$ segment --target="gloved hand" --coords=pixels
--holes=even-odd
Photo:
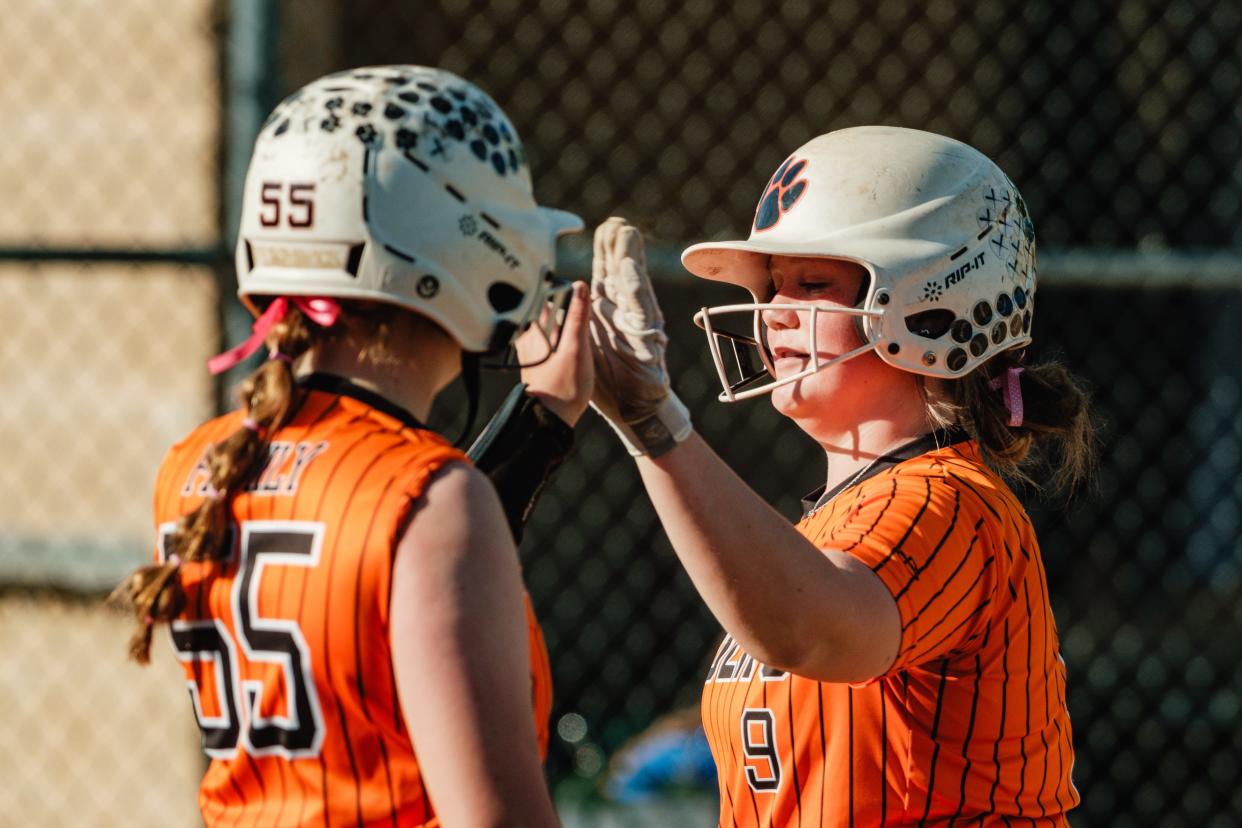
[[[631,455],[658,457],[689,436],[692,430],[688,410],[671,390],[665,360],[667,337],[663,329],[664,320],[647,273],[641,233],[622,218],[612,217],[600,225],[595,231],[591,294],[592,305],[591,334],[596,376],[591,405],[614,427]]]

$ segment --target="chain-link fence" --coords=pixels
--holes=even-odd
[[[20,824],[178,824],[193,801],[193,773],[151,766],[156,748],[132,736],[150,730],[157,705],[132,699],[175,697],[166,728],[189,720],[176,671],[140,673],[122,661],[124,626],[94,608],[103,583],[145,554],[149,479],[163,447],[213,409],[216,391],[200,369],[235,306],[227,300],[231,197],[257,111],[315,75],[352,65],[403,61],[444,65],[486,88],[522,129],[540,200],[598,220],[616,211],[646,226],[671,336],[671,369],[702,433],[757,490],[790,517],[823,470],[815,447],[764,403],[715,404],[716,377],[690,316],[694,308],[737,295],[688,280],[673,257],[689,241],[744,236],[764,179],[792,149],[820,132],[869,122],[918,127],[962,138],[996,159],[1024,191],[1040,237],[1042,281],[1036,349],[1056,352],[1092,381],[1107,428],[1097,491],[1066,510],[1028,499],[1039,526],[1068,671],[1083,825],[1232,825],[1242,823],[1242,582],[1242,366],[1242,235],[1242,7],[1230,1],[1015,2],[702,2],[505,0],[396,4],[376,0],[119,2],[11,0],[0,26],[0,102],[10,114],[0,146],[0,257],[4,470],[0,475],[0,560],[5,662],[0,701],[10,713],[0,734],[0,813]],[[574,457],[545,496],[523,547],[526,576],[551,649],[557,691],[549,775],[565,797],[595,789],[614,753],[662,713],[695,703],[719,630],[679,569],[631,466],[598,419],[585,417]],[[88,660],[93,682],[40,667],[54,659]],[[180,807],[143,795],[158,772]],[[101,631],[98,639],[65,638],[66,619]],[[569,244],[567,271],[585,271],[586,245]],[[38,742],[35,770],[12,759]],[[136,696],[144,680],[166,692]]]

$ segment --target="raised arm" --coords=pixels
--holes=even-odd
[[[462,464],[446,466],[427,488],[423,501],[398,546],[391,594],[391,641],[398,694],[431,799],[444,826],[554,826],[558,823],[542,772],[531,700],[531,678],[523,588],[516,552],[507,532],[503,513],[492,486],[480,471]]]
[[[863,681],[885,672],[897,654],[901,631],[897,606],[886,586],[868,566],[847,553],[818,549],[758,495],[694,432],[675,448],[657,458],[638,457],[638,469],[672,545],[698,591],[721,624],[751,656],[772,667],[817,679],[833,681]]]
[[[609,420],[637,460],[642,479],[678,557],[716,618],[750,655],[770,666],[821,680],[862,681],[884,672],[895,659],[900,638],[900,622],[896,603],[880,579],[869,568],[846,553],[818,550],[732,471],[692,429],[687,412],[670,389],[665,367],[663,323],[645,266],[640,233],[615,217],[602,224],[596,233],[592,291],[596,381],[593,405]]]

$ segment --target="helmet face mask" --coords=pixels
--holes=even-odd
[[[703,308],[694,315],[694,323],[704,330],[723,389],[718,399],[729,403],[766,394],[778,387],[796,382],[819,371],[873,350],[875,345],[865,343],[847,352],[828,359],[820,359],[817,321],[820,314],[842,314],[864,319],[879,316],[877,312],[825,304],[763,303],[747,303]],[[770,349],[767,344],[766,326],[763,321],[763,312],[769,310],[805,314],[804,328],[809,331],[808,347],[808,365],[802,371],[777,379]],[[722,327],[723,319],[732,315],[750,315],[755,335],[739,334],[733,326]],[[764,378],[772,381],[758,385]]]
[[[724,377],[723,350],[709,333],[709,344],[725,389],[721,400],[749,398],[870,350],[897,369],[940,378],[959,378],[999,352],[1029,344],[1035,282],[1034,229],[1018,191],[994,163],[965,144],[931,133],[888,127],[859,127],[822,135],[796,151],[780,168],[765,188],[748,241],[697,244],[683,252],[683,263],[694,274],[747,287],[756,304],[703,309],[695,318],[701,327],[718,315],[753,310],[772,296],[769,258],[774,255],[842,259],[862,265],[871,276],[866,294],[856,308],[831,307],[831,311],[856,315],[862,346],[831,360],[813,361],[814,369],[739,394]],[[753,342],[764,342],[761,315],[755,313]],[[807,307],[811,318],[827,309]]]
[[[442,326],[467,352],[504,353],[515,335],[540,318],[556,319],[543,311],[546,301],[560,294],[554,271],[557,237],[583,227],[576,216],[536,205],[524,151],[510,120],[484,92],[450,72],[420,66],[382,66],[337,73],[308,84],[276,108],[257,138],[245,186],[237,254],[239,296],[254,310],[250,297],[299,295],[380,301],[416,311]],[[555,344],[555,331],[544,337]]]

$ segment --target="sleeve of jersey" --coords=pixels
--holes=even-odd
[[[968,514],[968,501],[945,478],[898,475],[873,479],[835,525],[820,538],[811,538],[820,548],[842,550],[865,562],[881,578],[897,602],[902,628],[898,654],[889,672],[968,651],[983,635],[996,583],[997,560],[982,519]]]

